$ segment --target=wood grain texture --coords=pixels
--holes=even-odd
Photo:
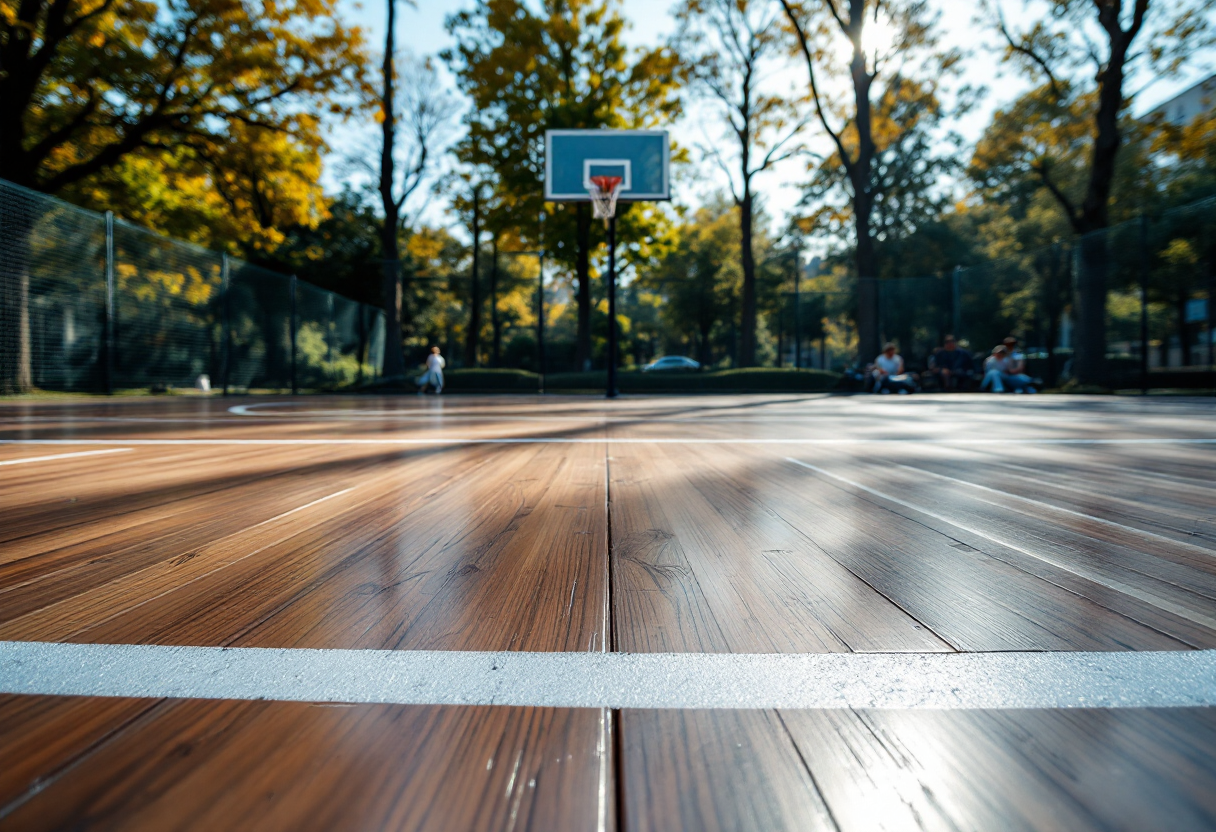
[[[888,830],[1036,830],[1040,832],[1143,832],[1150,829],[1195,832],[1216,828],[1216,713],[1211,709],[1004,711],[783,711],[782,715],[842,832],[884,832]]]
[[[1216,552],[1216,514],[1211,510],[1216,503],[1216,472],[1207,479],[1162,474],[1130,464],[1122,468],[1096,462],[1089,456],[1074,452],[1046,457],[1039,453],[995,454],[990,452],[956,453],[942,454],[937,461],[944,466],[942,472],[967,478],[990,487],[1007,489],[1012,493],[1040,500]]]
[[[784,830],[832,830],[836,829],[811,778],[775,711],[621,711],[624,806],[624,828],[633,832],[677,830],[780,832]]]
[[[679,445],[645,449],[615,448],[612,457],[612,504],[619,649],[626,651],[837,652],[856,650],[887,651],[947,651],[949,646],[851,572],[825,554],[756,497],[749,466],[718,468],[708,456]]]
[[[166,703],[93,747],[70,767],[52,772],[0,809],[0,827],[8,832],[71,829],[110,830],[247,830],[295,832],[341,830],[598,830],[614,826],[610,751],[600,710],[393,706],[323,706],[295,703],[178,701]],[[42,700],[30,707],[41,709],[36,736],[55,743],[59,732],[82,733],[81,712],[92,713],[94,721],[118,723],[135,704],[128,700]],[[0,784],[11,794],[10,782],[31,781],[27,770],[0,773]],[[0,733],[0,759],[18,750]]]
[[[771,652],[1187,649],[1216,646],[1216,594],[1216,447],[1208,445],[1058,445],[1041,440],[1216,438],[1210,403],[1081,397],[704,397],[603,400],[570,397],[238,399],[0,404],[0,439],[183,440],[188,443],[0,467],[0,639],[333,648]],[[0,829],[420,829],[494,829],[1187,830],[1216,828],[1216,721],[1210,711],[624,711],[616,721],[601,711],[69,698],[0,696]],[[937,512],[943,521],[789,464],[790,455]],[[0,461],[96,446],[0,445]],[[532,444],[463,444],[452,439],[559,440]],[[932,476],[932,472],[1025,498],[1021,501]],[[196,440],[323,443],[196,445]],[[238,400],[253,417],[227,412]],[[994,443],[949,445],[955,437]]]
[[[6,828],[4,817],[16,804],[33,794],[51,780],[64,774],[68,767],[159,706],[159,700],[143,699],[98,699],[79,697],[57,697],[0,695],[0,828]]]
[[[965,530],[913,515],[882,500],[781,460],[768,464],[764,498],[780,514],[791,519],[814,543],[956,648],[964,651],[1182,649],[1188,644],[1110,610],[1096,600],[1075,593],[989,554],[990,542],[968,536]],[[826,467],[839,459],[821,456],[815,459]]]
[[[177,644],[466,649],[603,649],[606,642],[607,539],[602,446],[458,447],[425,454],[400,452],[373,465],[350,484],[332,481],[330,494],[345,484],[352,490],[316,506],[234,530],[230,519],[211,525],[213,540],[184,550],[176,538],[168,538],[117,559],[121,565],[105,572],[86,559],[74,573],[65,569],[0,593],[11,600],[12,618],[0,625],[0,638]]]

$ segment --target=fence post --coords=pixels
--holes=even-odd
[[[297,373],[297,281],[297,276],[293,274],[290,278],[290,378],[292,396],[298,394]]]
[[[1149,329],[1147,297],[1149,272],[1148,265],[1148,237],[1149,217],[1143,213],[1140,218],[1140,255],[1139,260],[1141,297],[1140,302],[1140,320],[1141,350],[1140,363],[1141,389],[1142,395],[1147,395],[1149,388]]]
[[[537,310],[538,387],[539,393],[544,394],[545,354],[544,332],[545,324],[545,305],[544,256],[544,223],[545,215],[543,211],[539,214],[538,255],[538,287]]]
[[[953,270],[952,275],[952,292],[951,301],[952,323],[952,333],[956,339],[961,338],[961,276],[962,266],[956,265]]]
[[[1214,325],[1216,325],[1216,268],[1209,262],[1207,310],[1208,314],[1207,327],[1207,359],[1210,370],[1216,378],[1216,337],[1214,337]]]
[[[327,310],[328,322],[326,332],[326,352],[327,374],[330,378],[330,382],[336,387],[337,378],[336,373],[333,368],[333,342],[336,337],[336,323],[334,315],[334,295],[330,292],[327,296]]]
[[[800,315],[800,284],[801,266],[800,237],[795,234],[794,243],[794,307],[793,326],[794,360],[795,369],[801,369],[801,338]]]
[[[229,259],[227,253],[221,253],[221,300],[222,314],[221,321],[222,353],[222,363],[221,370],[223,395],[229,395],[230,382],[232,331],[231,318],[230,275]]]
[[[105,323],[103,335],[104,341],[104,377],[105,391],[107,395],[113,395],[116,341],[114,320],[115,314],[115,289],[113,211],[105,211]]]

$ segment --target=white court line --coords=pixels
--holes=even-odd
[[[132,451],[133,448],[118,448],[99,450],[75,452],[11,460],[0,461],[0,466],[14,465],[80,457],[108,454]],[[123,442],[122,444],[131,444]]]
[[[1216,445],[1216,438],[1153,438],[1099,439],[1077,438],[1004,438],[1000,439],[934,438],[845,438],[824,439],[806,438],[650,438],[500,437],[488,438],[466,437],[435,437],[431,438],[379,438],[373,439],[339,438],[259,439],[230,438],[226,439],[0,439],[0,445],[79,445],[212,446],[380,445],[397,446],[432,445],[523,444],[626,444],[721,445],[826,445],[831,446],[912,444],[947,445],[1187,445]]]
[[[1216,553],[1211,549],[1142,529],[1125,525],[1099,517],[1027,497],[938,473],[925,468],[892,462],[888,460],[886,464],[924,474],[979,490],[997,495],[1003,500],[1011,499],[1038,506],[1060,513],[1076,517],[1101,525],[1182,547],[1192,549],[1210,558]],[[979,501],[986,504],[1001,507],[1003,503],[984,500]]]
[[[840,654],[552,653],[233,648],[27,642],[0,642],[0,693],[26,694],[442,705],[492,705],[599,708],[871,708],[900,709],[1196,707],[1216,705],[1216,650],[1163,652],[1079,652],[948,654]]]
[[[995,536],[971,527],[925,508],[905,501],[857,482],[791,457],[786,457],[786,461],[839,481],[892,503],[922,514],[976,536],[1033,558],[1094,583],[1130,596],[1190,621],[1212,629],[1216,629],[1216,618],[1193,611],[1173,602],[1106,576],[1078,564],[1069,563],[1041,552],[1036,552],[1019,545],[1014,541]]]

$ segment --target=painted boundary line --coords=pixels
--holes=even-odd
[[[814,445],[833,446],[921,444],[959,446],[998,445],[1216,445],[1216,438],[1140,438],[1110,439],[1075,438],[940,439],[934,438],[839,438],[833,439],[793,438],[645,438],[503,437],[480,438],[474,437],[393,438],[365,439],[336,437],[332,438],[265,439],[240,438],[220,439],[96,439],[84,438],[62,439],[0,439],[0,445],[114,445],[147,446],[293,446],[361,445],[402,446],[503,444],[611,444],[762,445]]]
[[[687,654],[549,653],[279,649],[0,642],[0,693],[440,705],[499,705],[539,707],[729,709],[790,708],[966,709],[987,708],[1156,708],[1216,706],[1216,650],[1124,653],[1073,652],[953,654]]]
[[[0,461],[0,466],[15,465],[72,458],[127,452],[134,449],[123,447],[108,449],[76,452]],[[131,443],[120,443],[125,445]]]

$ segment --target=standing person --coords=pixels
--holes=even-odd
[[[420,396],[425,393],[428,384],[434,387],[437,395],[442,393],[444,382],[443,370],[446,365],[445,359],[440,354],[439,346],[433,346],[426,360],[426,371],[415,380],[419,388],[418,392]]]
[[[929,360],[929,373],[937,377],[940,389],[944,392],[967,389],[974,366],[973,358],[968,350],[959,347],[954,335],[946,335],[942,347],[934,351]]]

